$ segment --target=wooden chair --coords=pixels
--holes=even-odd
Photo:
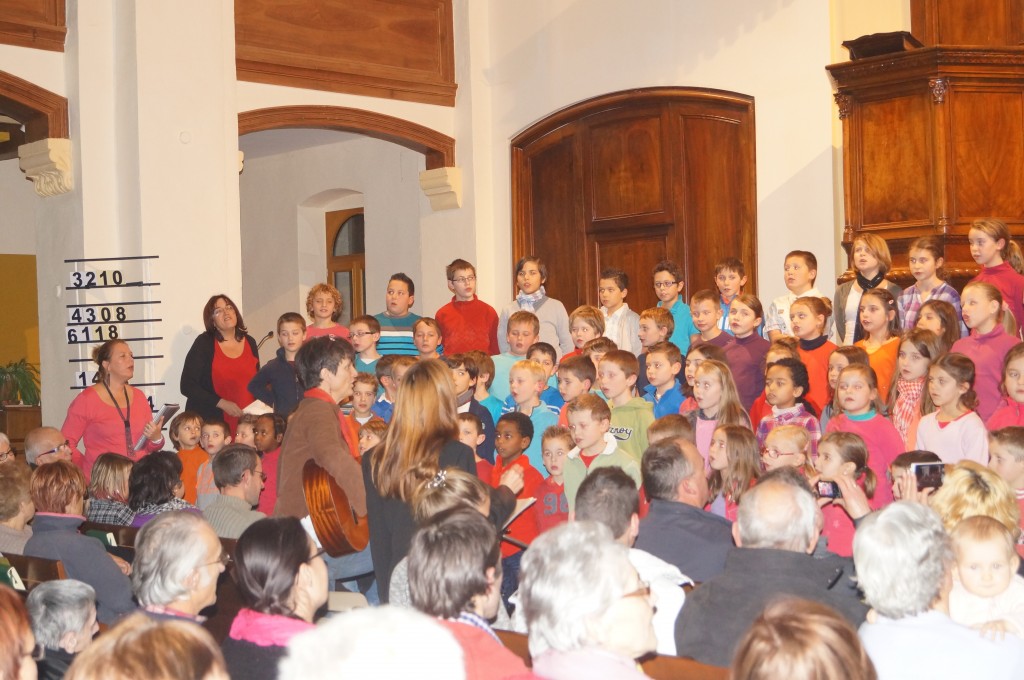
[[[134,549],[135,544],[139,528],[120,525],[106,524],[91,522],[86,521],[80,526],[80,533],[85,533],[89,531],[99,531],[112,534],[118,546],[128,548]]]
[[[8,553],[4,555],[12,566],[16,569],[27,590],[30,591],[39,584],[51,580],[66,579],[67,577],[62,561]]]

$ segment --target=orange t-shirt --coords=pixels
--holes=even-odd
[[[822,346],[812,350],[799,349],[800,358],[807,370],[810,388],[806,398],[816,410],[819,417],[825,405],[829,403],[828,364],[829,355],[838,347],[833,343],[827,340]]]
[[[879,396],[884,403],[889,399],[889,393],[896,367],[900,343],[899,337],[893,337],[872,352],[868,348],[864,339],[854,344],[868,352],[869,363],[876,375],[878,392]]]
[[[199,447],[191,449],[179,450],[177,454],[182,463],[183,469],[181,477],[184,490],[184,494],[183,499],[195,506],[197,502],[198,471],[201,465],[209,460],[209,456],[206,451]]]

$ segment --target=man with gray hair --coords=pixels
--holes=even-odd
[[[202,512],[220,538],[237,539],[252,524],[265,517],[263,513],[252,509],[258,502],[266,478],[260,458],[254,449],[246,445],[233,444],[222,449],[212,461],[214,480],[219,493]]]
[[[728,552],[734,547],[730,521],[703,510],[709,499],[709,488],[704,472],[704,460],[693,443],[678,439],[666,439],[650,445],[643,455],[641,466],[644,488],[651,503],[648,515],[641,521],[635,547],[677,567],[682,573],[698,582],[703,582],[722,572]]]
[[[64,676],[76,655],[88,646],[98,630],[94,589],[86,583],[70,579],[43,582],[29,593],[26,604],[34,636],[37,644],[45,648],[44,658],[37,662],[39,680],[58,680]]]
[[[977,678],[996,680],[1024,677],[1024,641],[1012,635],[1000,640],[985,638],[977,631],[955,623],[948,617],[948,598],[952,586],[951,573],[953,555],[949,538],[938,515],[925,505],[903,501],[895,503],[866,517],[858,526],[853,547],[859,582],[874,612],[870,622],[860,626],[860,637],[877,670],[879,680],[915,677],[944,679]]]
[[[216,602],[216,588],[219,575],[224,572],[228,559],[214,530],[201,516],[187,511],[173,511],[159,515],[145,524],[139,532],[136,541],[136,555],[133,563],[132,584],[136,598],[144,611],[154,618],[201,621],[199,612]]]
[[[31,429],[26,435],[24,441],[26,460],[30,466],[34,468],[41,465],[62,460],[73,462],[73,450],[62,432],[56,428],[47,426]]]
[[[723,573],[698,587],[688,596],[676,625],[677,653],[707,664],[728,667],[739,640],[770,601],[781,595],[795,596],[831,606],[857,626],[864,620],[867,609],[860,601],[851,579],[852,568],[848,560],[830,554],[820,559],[812,556],[822,527],[822,515],[806,481],[795,469],[787,467],[768,473],[741,499],[737,520],[732,530],[737,546],[729,553]]]

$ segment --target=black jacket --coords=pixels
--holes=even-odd
[[[185,359],[180,380],[180,391],[186,398],[185,409],[196,412],[205,420],[223,420],[225,414],[216,406],[220,399],[213,388],[212,371],[215,336],[210,332],[205,332],[196,338]],[[259,353],[255,339],[246,334],[245,339],[256,359],[256,369],[259,370]]]
[[[735,546],[731,531],[732,524],[729,520],[684,503],[655,499],[651,503],[649,513],[641,522],[635,547],[645,551],[679,568],[682,573],[700,584],[723,572],[728,554]]]

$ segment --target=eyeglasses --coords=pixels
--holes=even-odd
[[[650,596],[651,590],[650,584],[640,580],[638,588],[630,592],[623,594],[622,599],[634,597],[646,597]]]
[[[326,553],[326,549],[322,548],[307,559],[307,563],[312,562],[318,558],[323,558]]]
[[[356,332],[350,332],[350,338],[360,338],[368,335],[372,335],[373,333],[369,331],[360,331]]]
[[[70,448],[69,440],[65,439],[63,443],[54,448],[40,453],[37,457],[42,456],[58,453],[62,449],[66,448]]]
[[[679,283],[676,281],[664,281],[660,282],[655,282],[653,286],[657,289],[670,288],[677,285]]]
[[[265,482],[267,481],[267,474],[264,472],[260,471],[258,474],[262,481]],[[254,476],[257,474],[254,469],[252,472]]]
[[[226,552],[222,552],[218,559],[214,561],[205,563],[199,566],[202,567],[214,565],[218,563],[226,567],[232,562],[232,558],[230,554]]]
[[[16,455],[11,447],[5,452],[0,452],[0,463],[6,462],[8,459],[12,458]]]
[[[776,459],[783,456],[793,455],[797,455],[797,452],[789,452],[781,451],[775,448],[767,447],[762,449],[762,455],[766,455],[772,459]]]
[[[462,285],[475,282],[477,277],[474,275],[469,276],[464,276],[449,280],[453,283],[456,283]]]
[[[233,305],[227,304],[222,307],[214,308],[212,315],[216,317],[216,316],[220,316],[226,311],[234,311],[235,309]]]

